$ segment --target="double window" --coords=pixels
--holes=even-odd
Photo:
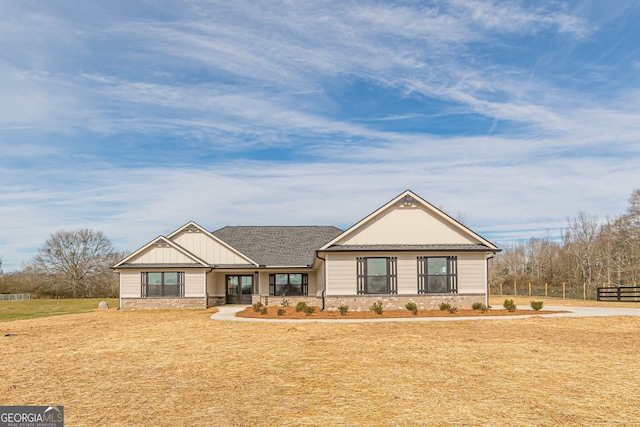
[[[457,257],[453,256],[446,257],[417,257],[418,267],[418,293],[457,293]]]
[[[142,297],[180,297],[184,296],[184,284],[185,272],[141,272],[141,293]]]
[[[357,294],[393,294],[397,293],[397,257],[359,257],[357,260],[357,275],[358,283]]]
[[[308,275],[304,273],[280,273],[276,274],[270,274],[269,279],[270,286],[269,291],[270,295],[275,296],[280,296],[284,295],[289,296],[304,296],[308,295]]]

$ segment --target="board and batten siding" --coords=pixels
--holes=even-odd
[[[411,208],[393,208],[381,213],[360,226],[356,233],[348,235],[336,244],[341,245],[407,244],[474,244],[478,241],[470,234],[463,231],[459,225],[455,226],[433,213],[428,211],[421,207],[413,207]]]
[[[417,295],[417,256],[457,256],[458,280],[458,293],[486,293],[486,259],[484,253],[461,253],[457,254],[447,253],[412,253],[376,254],[370,253],[334,253],[326,254],[327,264],[326,295],[355,295],[357,291],[357,257],[376,257],[397,256],[397,290],[399,295]]]
[[[181,264],[194,263],[194,260],[186,255],[167,244],[168,245],[155,245],[145,251],[134,259],[129,261],[130,264]]]
[[[160,269],[159,268],[147,269],[143,268],[139,270],[120,270],[120,298],[141,298],[141,273],[146,272],[161,271],[165,272],[172,271],[185,271],[185,293],[184,297],[204,297],[206,284],[206,269],[178,269],[174,268]]]
[[[249,261],[226,247],[214,239],[202,232],[190,232],[184,231],[170,239],[175,243],[210,264],[248,264]]]

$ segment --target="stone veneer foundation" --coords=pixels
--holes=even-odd
[[[328,311],[337,311],[339,306],[344,305],[348,306],[350,311],[364,311],[369,310],[371,305],[377,301],[382,301],[383,305],[383,309],[391,310],[400,309],[406,309],[406,304],[413,301],[417,306],[418,310],[438,310],[441,303],[447,303],[460,309],[471,309],[474,302],[479,302],[484,304],[487,296],[483,293],[467,294],[447,294],[413,295],[374,295],[326,296],[324,299],[324,309]],[[323,304],[322,298],[313,296],[301,297],[290,296],[285,298],[291,306],[295,306],[298,302],[303,301],[308,305],[312,305],[322,308]],[[254,303],[259,301],[268,306],[280,306],[282,302],[282,297],[275,296],[253,295],[252,302]]]
[[[406,304],[412,302],[416,304],[418,310],[438,310],[441,303],[447,303],[460,309],[471,309],[473,303],[478,302],[485,304],[486,295],[484,293],[472,294],[448,294],[412,295],[369,295],[347,296],[325,296],[325,310],[329,311],[338,310],[339,306],[344,305],[348,306],[350,311],[362,311],[369,310],[371,305],[380,300],[383,304],[383,309],[391,310],[400,309],[406,309]]]
[[[122,298],[120,301],[120,309],[175,309],[177,308],[202,309],[206,308],[206,298]]]

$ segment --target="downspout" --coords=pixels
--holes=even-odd
[[[318,251],[316,250],[315,254],[317,258],[322,260],[323,262],[324,276],[324,284],[323,289],[321,293],[321,298],[322,304],[321,311],[325,311],[325,306],[326,286],[327,279],[326,270],[326,258],[323,258],[318,255]]]
[[[208,272],[205,275],[205,309],[209,308],[208,289],[208,274],[212,272],[214,268],[210,267]]]
[[[485,306],[489,308],[489,296],[490,292],[489,273],[489,260],[495,257],[495,254],[492,254],[492,255],[486,258],[486,289],[485,302]]]

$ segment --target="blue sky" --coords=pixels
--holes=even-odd
[[[53,231],[86,227],[104,231],[118,249],[132,250],[192,220],[212,230],[227,225],[334,225],[347,228],[407,188],[455,216],[463,212],[468,226],[497,243],[538,236],[556,235],[579,210],[602,218],[622,214],[631,191],[640,186],[640,1],[478,1],[472,0],[379,2],[116,1],[103,2],[0,0],[0,254],[5,272],[22,267]]]

